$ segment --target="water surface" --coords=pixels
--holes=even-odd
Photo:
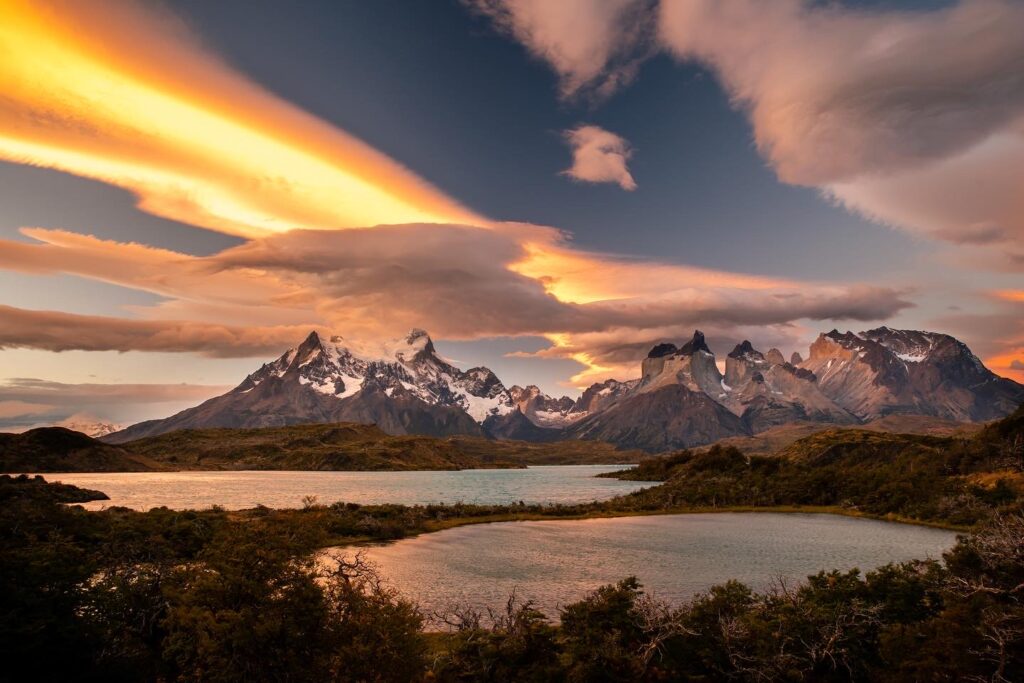
[[[422,604],[431,613],[459,603],[481,608],[502,606],[513,589],[519,597],[535,600],[545,613],[555,615],[559,606],[579,599],[598,586],[635,574],[650,592],[676,603],[731,577],[763,590],[778,576],[796,582],[822,569],[870,569],[890,562],[938,557],[955,542],[955,532],[895,523],[822,514],[740,513],[713,513],[564,521],[514,522],[467,526],[362,549],[392,585]],[[334,550],[352,555],[352,548]]]
[[[89,503],[85,507],[92,509],[120,506],[141,510],[164,506],[174,509],[203,509],[216,504],[228,509],[246,509],[260,504],[275,508],[301,507],[304,496],[315,496],[320,503],[328,504],[340,501],[367,504],[393,503],[406,505],[444,503],[508,504],[523,501],[527,503],[576,503],[609,499],[653,484],[595,477],[599,473],[623,469],[627,465],[584,465],[580,466],[541,466],[524,469],[497,469],[450,471],[356,472],[298,471],[208,471],[141,473],[43,473],[47,481],[58,481],[104,492],[112,500]]]

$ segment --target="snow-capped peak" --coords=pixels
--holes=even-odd
[[[59,422],[54,423],[53,426],[57,427],[61,427],[82,433],[93,438],[98,438],[124,429],[124,425],[102,420],[91,415],[85,414],[75,414]]]
[[[234,393],[249,393],[266,382],[294,382],[325,397],[342,400],[351,398],[361,392],[380,392],[391,398],[410,397],[432,405],[460,407],[478,422],[513,411],[515,403],[502,383],[489,369],[481,367],[463,371],[438,354],[428,333],[420,328],[398,338],[376,343],[357,343],[339,336],[325,337],[312,331],[300,345],[284,353],[276,360],[263,366],[236,388]]]

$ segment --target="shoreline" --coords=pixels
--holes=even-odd
[[[782,505],[765,507],[751,506],[702,507],[685,507],[660,510],[649,510],[595,511],[581,514],[563,515],[512,512],[476,517],[457,517],[438,522],[428,522],[425,530],[412,532],[400,538],[383,540],[368,537],[354,539],[348,538],[324,547],[355,547],[373,545],[385,545],[428,534],[470,525],[534,521],[581,521],[592,519],[697,514],[734,513],[819,514],[826,514],[946,530],[969,534],[973,527],[921,520],[893,515],[877,515],[835,506],[790,506]]]

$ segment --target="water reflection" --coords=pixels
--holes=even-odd
[[[349,502],[364,504],[394,503],[407,505],[458,502],[483,504],[538,503],[574,503],[608,499],[651,484],[596,478],[596,474],[625,468],[622,464],[589,466],[544,466],[505,470],[370,472],[223,471],[155,473],[99,473],[43,474],[48,481],[58,481],[105,492],[112,500],[89,503],[86,507],[96,509],[118,505],[140,510],[163,506],[175,509],[199,509],[219,505],[227,509],[245,509],[260,504],[276,508],[301,507],[304,496],[315,496],[320,503]]]
[[[432,611],[466,603],[477,608],[500,607],[514,589],[521,598],[535,600],[547,615],[555,614],[558,606],[577,600],[598,586],[635,574],[651,593],[678,602],[732,577],[760,589],[779,577],[796,581],[823,569],[873,568],[890,562],[939,556],[955,542],[954,532],[893,523],[820,514],[720,513],[566,521],[520,522],[467,526],[364,549],[367,556],[393,585]]]

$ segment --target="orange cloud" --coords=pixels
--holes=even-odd
[[[996,292],[995,291],[995,296],[1000,299],[1011,302],[1024,303],[1024,290],[1001,290]]]
[[[1017,348],[1010,352],[985,358],[983,361],[987,367],[997,374],[1024,383],[1024,346]]]
[[[189,321],[157,321],[135,320],[103,316],[80,315],[65,312],[29,310],[0,305],[0,350],[11,348],[29,348],[56,351],[84,350],[89,351],[150,351],[193,352],[212,357],[230,358],[235,357],[272,356],[309,333],[309,326],[247,327]]]
[[[329,229],[402,222],[485,222],[390,159],[351,136],[269,94],[203,51],[174,17],[143,10],[131,2],[72,2],[65,0],[0,0],[0,93],[0,159],[52,168],[116,185],[137,194],[142,209],[156,215],[215,230],[249,237],[296,228]]]
[[[54,406],[48,404],[29,402],[18,400],[0,400],[0,419],[7,418],[14,418],[41,414],[51,410]]]
[[[0,307],[0,346],[197,352],[219,356],[263,355],[294,343],[312,326],[325,326],[355,337],[391,336],[415,325],[450,338],[543,334],[554,341],[553,355],[573,358],[588,368],[577,380],[609,372],[654,337],[684,334],[680,326],[790,325],[800,318],[878,320],[909,306],[896,291],[843,285],[825,286],[572,250],[558,230],[523,224],[497,224],[480,217],[364,143],[268,93],[206,52],[175,17],[123,0],[0,0],[0,159],[57,169],[131,190],[144,212],[248,238],[244,245],[202,258],[137,244],[123,244],[57,230],[23,229],[36,243],[0,241],[0,267],[29,273],[69,273],[157,294],[167,299],[155,306],[133,307],[136,320]],[[603,87],[586,74],[618,63],[615,51],[599,54],[595,60],[570,58],[563,75],[579,75],[578,86]],[[602,21],[617,35],[615,18],[638,13],[640,4],[623,0]],[[535,3],[542,25],[561,26],[561,15]],[[636,38],[650,27],[638,18]]]
[[[413,327],[426,327],[441,338],[544,335],[554,344],[545,357],[571,358],[587,368],[574,382],[634,369],[638,359],[657,341],[684,338],[697,326],[725,337],[749,337],[743,326],[786,327],[801,319],[881,320],[910,305],[894,290],[860,286],[820,285],[664,264],[654,264],[568,250],[551,229],[525,225],[497,225],[491,230],[436,224],[325,231],[295,231],[252,240],[214,255],[199,257],[133,244],[124,244],[61,231],[35,229],[22,231],[40,242],[32,244],[0,240],[0,268],[33,273],[67,273],[167,296],[155,306],[132,306],[136,320],[0,308],[0,345],[57,350],[74,348],[197,352],[217,356],[262,355],[292,345],[313,327],[368,341],[393,336]]]
[[[523,243],[525,257],[510,265],[510,270],[542,282],[547,291],[562,301],[580,304],[649,296],[660,296],[683,289],[731,288],[749,290],[796,287],[795,281],[700,268],[685,265],[656,263],[575,250],[561,244],[548,233],[527,235]]]

